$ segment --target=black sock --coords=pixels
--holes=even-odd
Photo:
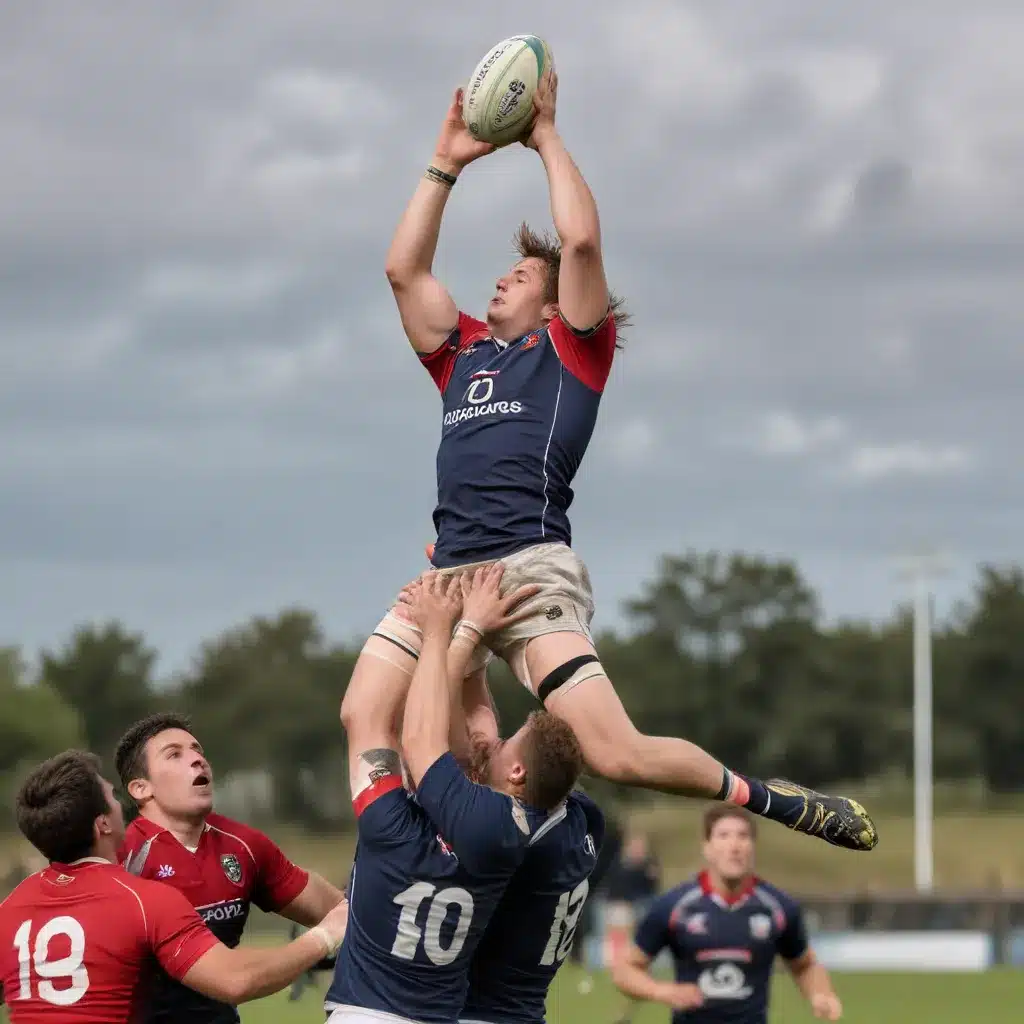
[[[734,802],[743,806],[752,813],[788,825],[794,825],[805,811],[805,798],[799,795],[793,796],[783,794],[774,789],[770,791],[761,780],[736,773],[728,773],[741,782]],[[744,801],[742,791],[744,787],[749,790]]]

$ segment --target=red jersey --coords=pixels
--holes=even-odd
[[[53,864],[22,882],[0,906],[0,981],[11,1024],[125,1024],[141,1020],[156,963],[171,977],[178,980],[218,942],[186,899],[174,889],[131,876],[117,865],[95,858],[86,858],[69,865]]]
[[[194,907],[216,937],[232,949],[240,942],[251,904],[271,913],[282,909],[302,892],[308,881],[308,873],[292,863],[265,834],[215,813],[210,814],[196,850],[189,850],[174,835],[141,815],[129,825],[120,855],[121,862],[132,875],[163,882],[179,891]],[[197,1024],[217,1024],[239,1021],[236,1009],[204,996],[178,983],[173,976],[159,978],[146,1019],[150,1023],[188,1020]]]

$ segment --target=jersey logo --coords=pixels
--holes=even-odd
[[[747,984],[743,970],[735,964],[726,962],[705,970],[700,974],[697,984],[706,998],[711,999],[741,1000],[748,999],[754,990]]]
[[[583,843],[584,852],[590,856],[596,858],[596,846],[593,837],[588,833],[585,837]]]
[[[563,612],[562,608],[557,605],[550,605],[544,609],[544,615],[549,620],[556,620],[562,616]]]
[[[534,333],[528,336],[526,340],[522,345],[520,350],[525,351],[534,347],[540,342],[540,334]]]
[[[175,874],[174,869],[171,865],[164,864],[159,867],[157,873],[157,879],[163,879],[170,878]]]
[[[443,853],[447,856],[453,857],[457,860],[459,860],[453,849],[443,838],[439,833],[436,837],[438,843]]]
[[[53,884],[65,886],[74,881],[74,877],[72,876],[61,873],[53,879]]]
[[[703,913],[696,913],[685,919],[685,930],[692,935],[707,935],[707,915]]]
[[[237,857],[232,854],[223,854],[220,859],[221,865],[228,880],[235,884],[240,884],[242,877],[242,871],[240,863]]]
[[[755,914],[750,917],[749,924],[751,936],[755,939],[764,940],[770,938],[772,922],[769,916],[762,914]]]

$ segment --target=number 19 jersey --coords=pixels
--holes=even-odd
[[[595,867],[605,834],[604,815],[590,798],[579,792],[571,793],[562,812],[553,813],[531,838],[527,853],[490,923],[471,965],[469,993],[460,1018],[463,1023],[480,1022],[487,1024],[541,1024],[545,1019],[545,1002],[551,982],[572,948],[577,925],[589,890],[589,878]]]
[[[471,958],[512,876],[523,859],[531,833],[546,817],[487,787],[470,782],[449,752],[438,759],[425,773],[415,796],[405,791],[398,775],[384,776],[357,796],[358,843],[349,888],[349,922],[325,1002],[325,1010],[358,1017],[359,1010],[433,1024],[455,1024],[465,1002]]]

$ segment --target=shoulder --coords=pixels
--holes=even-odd
[[[38,871],[25,878],[4,898],[0,900],[0,920],[6,912],[13,912],[16,907],[20,907],[31,901],[40,891],[43,872]]]
[[[255,862],[259,860],[259,852],[269,846],[275,845],[263,832],[217,813],[212,813],[207,817],[206,825],[218,845],[230,847],[233,852],[243,852]]]
[[[571,326],[559,315],[550,321],[545,329],[563,366],[581,383],[599,394],[603,392],[613,362],[617,341],[614,317],[610,310],[603,321],[589,330],[579,331]]]

